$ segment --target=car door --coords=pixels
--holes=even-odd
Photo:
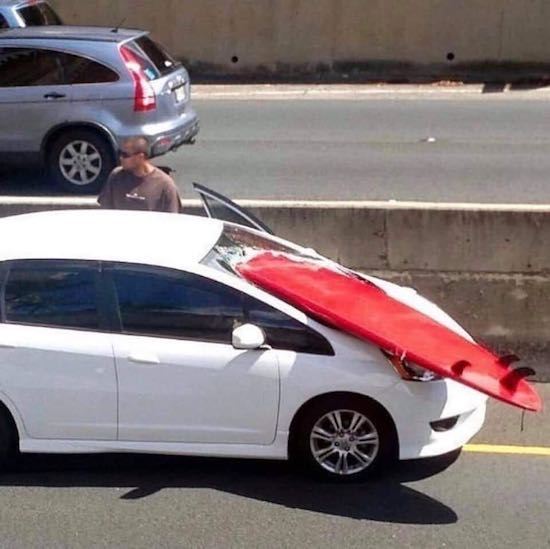
[[[275,438],[279,398],[279,376],[277,354],[272,349],[250,350],[236,350],[231,343],[232,330],[243,322],[242,294],[236,290],[209,278],[186,272],[152,267],[119,264],[106,266],[105,275],[111,286],[118,312],[121,332],[113,340],[119,384],[119,440],[126,441],[249,444],[270,444]]]
[[[65,82],[62,61],[58,52],[42,48],[6,46],[0,42],[0,121],[0,152],[14,154],[23,152],[39,153],[44,138],[49,130],[66,120],[70,120],[72,87]]]
[[[239,224],[251,228],[273,235],[274,233],[269,227],[251,213],[242,208],[226,197],[198,183],[193,183],[193,189],[198,193],[200,197],[208,217]]]
[[[61,261],[33,261],[13,261],[2,266],[2,321],[0,325],[0,392],[17,408],[29,437],[39,439],[117,440],[117,389],[114,359],[110,334],[98,304],[99,263]]]

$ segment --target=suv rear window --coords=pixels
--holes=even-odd
[[[45,3],[39,3],[21,8],[17,11],[26,26],[63,25],[62,21],[55,11],[51,7],[51,6]]]
[[[137,46],[141,54],[140,57],[146,56],[150,61],[157,73],[156,78],[167,75],[173,72],[181,66],[162,46],[155,42],[147,36],[143,36],[135,40],[133,44]],[[147,67],[143,67],[146,73],[149,77],[149,73],[145,69]]]

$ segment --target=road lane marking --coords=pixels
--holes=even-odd
[[[523,446],[501,445],[477,444],[470,444],[463,447],[464,452],[480,453],[503,454],[529,455],[540,456],[550,456],[550,447]]]

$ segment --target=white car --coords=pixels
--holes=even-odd
[[[5,467],[19,452],[53,453],[135,452],[297,460],[315,473],[343,480],[362,479],[396,458],[409,459],[446,454],[464,445],[483,425],[487,398],[479,392],[416,368],[409,371],[403,380],[378,347],[317,322],[294,307],[244,280],[223,261],[228,251],[238,255],[246,248],[289,251],[309,256],[310,251],[255,229],[215,219],[157,213],[88,210],[28,214],[0,220],[0,311],[0,461]],[[377,279],[370,279],[397,299],[403,299],[453,330],[464,333],[444,312],[414,292]],[[212,214],[211,195],[205,194],[205,205]],[[250,215],[242,223],[255,222]]]

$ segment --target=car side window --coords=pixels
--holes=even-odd
[[[100,325],[97,304],[97,278],[98,268],[91,264],[84,265],[66,261],[31,260],[15,262],[9,265],[3,290],[3,320],[8,323],[88,330],[98,330]]]
[[[314,330],[272,307],[247,295],[244,301],[245,315],[245,320],[263,329],[266,335],[266,343],[275,349],[288,350],[303,353],[334,356],[334,351],[328,340]]]
[[[243,323],[242,314],[242,297],[241,293],[220,283],[197,275],[169,269],[117,267],[108,270],[111,274],[117,297],[122,333],[158,337],[195,340],[230,344],[234,327]]]
[[[8,22],[6,20],[3,15],[0,14],[0,29],[4,29],[9,28]]]
[[[57,85],[64,83],[63,68],[58,53],[53,51],[28,48],[9,48],[0,48],[0,87],[23,87]]]
[[[52,8],[46,3],[37,2],[33,5],[21,8],[17,11],[22,18],[26,26],[58,25],[63,25],[62,21]]]
[[[119,76],[116,72],[100,63],[80,56],[63,53],[59,54],[64,71],[64,80],[66,84],[81,84],[104,83],[115,82],[119,80]]]

